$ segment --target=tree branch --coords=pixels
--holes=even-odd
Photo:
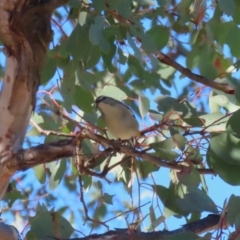
[[[186,76],[192,80],[202,84],[213,88],[224,92],[228,94],[235,94],[235,88],[226,84],[221,84],[214,81],[212,81],[200,75],[194,73],[187,68],[184,67],[163,53],[162,52],[158,52],[157,54],[156,52],[156,56],[159,61],[167,65],[172,67],[177,70],[181,73]]]
[[[149,240],[147,239],[156,240],[162,239],[165,237],[183,233],[186,232],[192,232],[196,234],[200,234],[207,231],[212,230],[218,229],[222,227],[227,229],[227,225],[223,226],[219,224],[221,216],[216,214],[211,214],[206,217],[200,220],[187,224],[180,228],[172,231],[144,232],[137,231],[133,229],[118,229],[113,231],[109,231],[105,233],[101,234],[97,234],[91,235],[87,237],[80,238],[62,239],[61,240],[105,240],[103,239],[114,240]],[[59,240],[59,238],[52,237],[52,239]]]
[[[107,145],[112,148],[112,152],[118,152],[123,153],[129,156],[137,157],[154,164],[157,166],[165,167],[171,169],[173,169],[185,172],[191,172],[191,166],[189,167],[182,165],[177,162],[171,161],[167,161],[153,155],[144,151],[137,150],[133,147],[127,146],[122,143],[118,141],[110,140],[100,135],[94,133],[84,128],[82,128],[81,132],[78,133],[77,136],[69,140],[60,140],[58,141],[40,145],[26,150],[21,150],[15,154],[13,153],[11,157],[13,159],[7,163],[7,167],[13,171],[25,170],[29,168],[40,164],[45,163],[51,162],[61,158],[72,157],[76,155],[76,146],[79,139],[87,138],[95,141],[102,144]],[[202,174],[214,174],[214,171],[211,169],[200,169],[196,168],[197,171]]]

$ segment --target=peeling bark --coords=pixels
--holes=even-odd
[[[0,200],[3,196],[8,184],[8,182],[14,171],[9,169],[5,164],[11,160],[11,155],[20,149],[22,145],[31,114],[34,109],[36,100],[36,92],[40,83],[40,75],[43,67],[48,45],[52,38],[51,21],[51,15],[53,10],[57,7],[67,2],[67,0],[51,0],[47,1],[31,0],[0,0],[0,35],[5,47],[6,59],[6,66],[2,90],[0,94],[0,112],[1,110],[0,120]]]

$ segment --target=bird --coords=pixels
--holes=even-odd
[[[142,135],[139,129],[139,124],[133,113],[129,107],[120,101],[117,100],[111,97],[105,96],[100,96],[96,98],[95,102],[96,106],[99,110],[107,128],[109,131],[115,138],[123,140],[127,140],[131,139],[135,137],[139,137]]]
[[[11,225],[6,224],[2,222],[0,222],[0,239],[3,240],[21,240],[21,238],[17,229]]]

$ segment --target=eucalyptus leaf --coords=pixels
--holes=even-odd
[[[139,110],[142,117],[143,119],[149,110],[150,106],[150,102],[148,98],[143,96],[139,96],[138,101],[139,99]]]
[[[111,97],[121,101],[127,98],[127,96],[121,89],[114,86],[106,86],[102,89],[100,89],[97,93],[98,96],[103,96],[101,95]]]

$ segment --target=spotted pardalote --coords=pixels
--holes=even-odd
[[[134,137],[141,136],[141,132],[139,130],[139,126],[138,122],[129,107],[122,103],[122,102],[110,97],[106,96],[100,96],[95,100],[96,106],[100,112],[107,128],[109,131],[115,138],[120,139],[130,139]]]

